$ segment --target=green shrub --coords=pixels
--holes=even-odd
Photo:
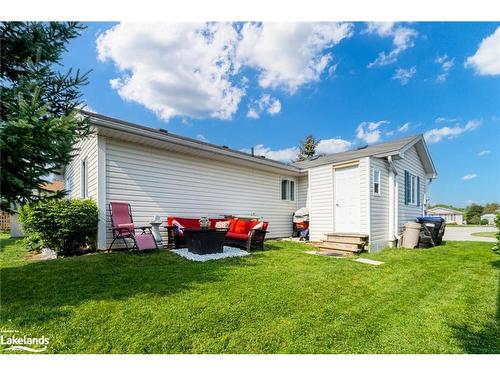
[[[467,224],[476,225],[480,224],[480,217],[478,216],[474,216],[472,217],[467,220]]]
[[[489,223],[487,219],[481,219],[480,221],[480,225],[488,225]]]
[[[497,241],[495,247],[494,245],[493,250],[500,253],[500,213],[497,213],[495,219],[495,224],[497,229],[496,238]]]
[[[88,248],[94,249],[97,231],[98,217],[98,209],[95,203],[91,200],[69,199],[53,199],[22,206],[19,212],[19,220],[22,225],[23,229],[28,236],[28,241],[32,241],[35,247],[41,245],[47,247],[55,251],[60,255],[72,255]]]
[[[38,252],[42,250],[44,246],[44,243],[40,234],[36,233],[32,233],[25,238],[24,243],[28,251],[33,251]]]

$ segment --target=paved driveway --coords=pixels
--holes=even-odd
[[[462,226],[464,227],[456,226],[447,226],[445,230],[444,240],[457,241],[472,241],[495,242],[495,238],[491,238],[483,237],[472,236],[471,233],[482,232],[492,232],[496,231],[496,228],[492,226]]]

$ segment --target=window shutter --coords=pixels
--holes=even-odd
[[[405,170],[404,177],[404,201],[405,205],[408,205],[409,199],[410,190],[409,186],[410,180],[409,176],[409,172]]]
[[[416,193],[417,197],[416,202],[417,200],[417,206],[420,206],[420,178],[421,177],[417,176],[417,189]]]

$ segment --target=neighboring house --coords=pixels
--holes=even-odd
[[[164,130],[148,128],[108,117],[89,113],[94,134],[80,142],[78,152],[65,170],[65,185],[70,197],[92,198],[97,202],[100,214],[98,233],[98,247],[104,249],[109,245],[111,236],[108,206],[110,201],[125,201],[131,204],[135,222],[146,225],[155,216],[215,217],[225,214],[261,217],[270,222],[268,238],[289,237],[292,232],[292,215],[298,208],[309,207],[311,240],[322,241],[327,233],[338,232],[361,233],[369,236],[371,250],[385,247],[399,237],[404,223],[422,215],[429,181],[436,177],[436,171],[423,137],[419,135],[332,155],[321,156],[306,161],[287,164],[227,148],[172,134]]]
[[[51,192],[56,192],[64,190],[64,181],[57,178],[50,182],[46,183],[41,186],[49,192],[38,192],[39,195],[51,195]],[[10,217],[10,237],[20,237],[24,236],[21,226],[18,220],[18,215],[13,213]]]
[[[463,224],[463,212],[456,210],[448,208],[442,207],[435,207],[427,210],[427,215],[430,216],[440,217],[444,219],[446,223],[455,223],[461,225]]]
[[[489,225],[494,225],[495,223],[496,214],[490,213],[488,214],[484,214],[480,216],[480,219],[483,220],[487,220]]]

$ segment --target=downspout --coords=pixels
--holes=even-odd
[[[399,193],[399,189],[395,189],[398,187],[397,179],[398,173],[396,169],[391,155],[390,154],[387,158],[390,168],[394,175],[394,182],[393,190],[394,188],[393,207],[393,213],[392,211],[393,219],[393,235],[397,242],[400,247],[401,237],[398,233],[398,217],[399,209],[398,205]]]

